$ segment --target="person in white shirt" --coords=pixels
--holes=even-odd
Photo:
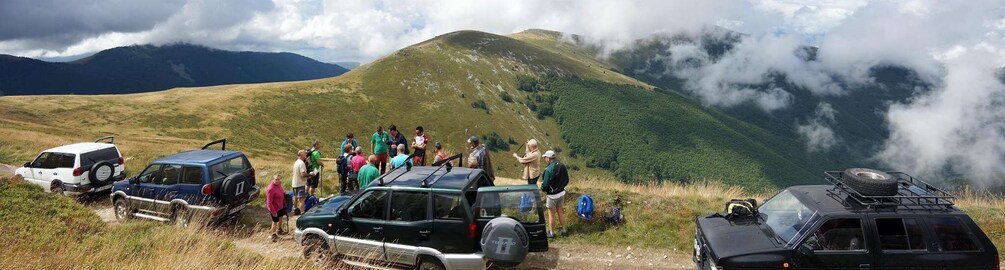
[[[424,130],[422,126],[418,126],[415,131],[415,136],[412,145],[414,155],[413,164],[420,166],[425,166],[426,148],[428,137],[424,134]]]
[[[303,212],[303,203],[306,196],[306,189],[307,179],[313,176],[314,173],[308,172],[305,160],[307,159],[307,152],[304,150],[299,150],[297,154],[298,158],[294,163],[292,169],[292,182],[291,184],[293,192],[294,207],[296,208],[294,211],[294,215],[298,215]]]

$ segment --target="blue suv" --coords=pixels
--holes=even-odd
[[[211,224],[226,220],[244,209],[246,205],[257,197],[260,190],[255,183],[255,171],[248,159],[242,152],[225,150],[226,140],[219,140],[208,144],[200,150],[187,151],[169,156],[153,161],[137,176],[113,184],[111,197],[116,218],[122,220],[136,217],[174,223],[185,228],[193,218]],[[205,150],[211,145],[222,144],[221,150]]]

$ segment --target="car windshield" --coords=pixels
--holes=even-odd
[[[811,210],[801,202],[790,192],[790,191],[785,190],[767,201],[759,208],[759,214],[775,234],[783,242],[790,245],[805,228],[804,227],[812,221],[818,218],[817,212]]]

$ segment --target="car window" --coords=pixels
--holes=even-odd
[[[37,168],[44,169],[47,161],[53,153],[45,152],[44,152],[38,156],[32,163],[31,165],[33,168]]]
[[[63,153],[45,152],[38,157],[33,163],[33,167],[43,169],[68,168],[74,168],[74,166],[76,155]]]
[[[503,191],[501,192],[479,192],[478,200],[475,204],[475,212],[479,219],[489,219],[502,216],[506,216],[514,218],[524,223],[543,223],[538,213],[538,208],[540,208],[541,200],[537,191]]]
[[[59,156],[59,159],[57,167],[58,168],[73,168],[76,166],[74,166],[76,159],[76,155],[74,154],[63,154]]]
[[[158,164],[154,164],[147,167],[138,177],[138,181],[141,183],[152,183],[154,179],[160,178],[159,176],[162,165]]]
[[[239,156],[222,162],[214,165],[211,167],[214,181],[222,180],[231,174],[243,172],[248,169],[250,165],[244,158]]]
[[[81,154],[81,166],[84,167],[90,166],[98,162],[105,161],[116,163],[119,158],[119,154],[115,147],[110,147],[108,148],[102,149],[95,151]]]
[[[383,219],[387,204],[389,192],[381,190],[366,192],[358,198],[349,208],[348,211],[351,216],[355,218],[372,219]]]
[[[940,250],[945,251],[971,251],[978,250],[977,246],[970,234],[970,232],[958,218],[952,217],[939,217],[937,218],[930,218],[929,220],[937,238]]]
[[[183,169],[183,173],[180,182],[184,184],[202,184],[202,179],[203,175],[201,167],[189,166],[185,166]]]
[[[927,250],[927,246],[921,229],[918,223],[915,219],[887,218],[880,218],[875,220],[880,242],[881,249],[885,251],[905,251],[909,250],[920,251]]]
[[[429,197],[428,192],[395,191],[392,195],[391,202],[391,211],[389,220],[400,221],[416,221],[427,220],[427,209]]]
[[[826,222],[817,229],[804,243],[815,250],[826,251],[864,251],[866,246],[860,219],[834,219]]]
[[[180,177],[182,173],[182,167],[179,165],[164,165],[162,170],[161,177],[158,184],[163,185],[172,185],[177,184]]]
[[[462,220],[466,217],[462,199],[462,196],[451,194],[434,194],[433,198],[434,200],[434,219],[458,220]]]

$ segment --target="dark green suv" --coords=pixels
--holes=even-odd
[[[378,262],[380,266],[393,266],[426,269],[482,269],[493,265],[512,266],[519,264],[529,252],[543,252],[549,250],[539,193],[535,185],[513,186],[494,186],[482,170],[445,167],[404,167],[381,176],[357,195],[334,197],[324,200],[297,220],[295,238],[304,248],[304,256],[312,259],[345,258],[347,263],[366,265],[360,261]]]

